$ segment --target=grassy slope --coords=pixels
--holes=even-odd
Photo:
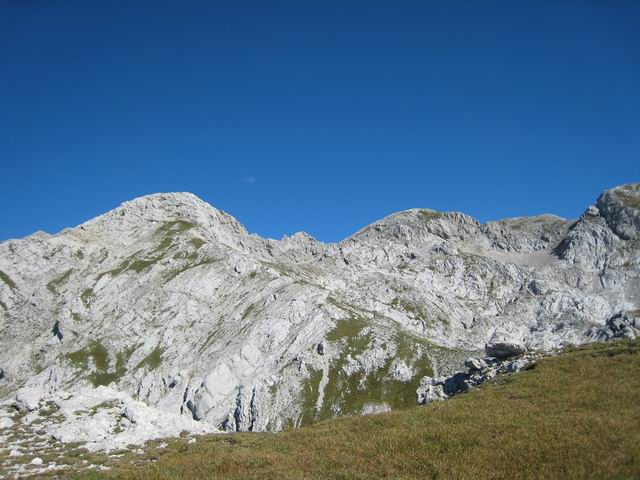
[[[137,466],[121,461],[111,473],[88,473],[81,478],[170,479],[196,478],[292,479],[459,478],[640,478],[640,341],[586,346],[542,361],[532,370],[504,377],[482,388],[441,403],[376,416],[344,418],[275,434],[240,434],[200,437],[196,444],[187,444],[185,439],[170,440],[168,449],[150,451],[147,457],[158,456],[157,462]]]

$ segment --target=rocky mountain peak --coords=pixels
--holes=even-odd
[[[619,186],[603,192],[598,199],[596,205],[600,214],[606,221],[609,226],[616,234],[625,239],[636,238],[640,237],[640,183],[632,183]]]
[[[362,229],[346,240],[346,242],[365,242],[369,241],[378,242],[382,239],[408,244],[413,243],[431,243],[454,238],[464,239],[466,236],[477,233],[479,222],[466,214],[455,212],[441,212],[430,209],[412,209],[392,214]]]
[[[246,229],[233,217],[222,211],[215,208],[191,193],[182,192],[178,193],[161,193],[144,196],[126,202],[107,213],[85,223],[77,228],[83,231],[91,232],[103,238],[106,236],[112,242],[121,246],[129,245],[140,238],[153,232],[170,222],[176,222],[184,228],[194,229],[209,237],[230,245],[237,246],[240,239],[248,235]]]

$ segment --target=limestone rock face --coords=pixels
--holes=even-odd
[[[638,237],[640,233],[640,184],[626,184],[605,192],[600,196],[597,202],[597,207],[600,213],[605,219],[610,228],[620,237],[624,239],[633,239]]]
[[[81,225],[53,235],[42,233],[0,244],[0,398],[35,416],[67,394],[90,399],[95,388],[108,388],[113,399],[102,424],[105,439],[95,448],[106,448],[125,431],[146,428],[161,431],[160,418],[182,427],[227,431],[278,430],[344,414],[370,413],[412,405],[421,379],[446,377],[461,369],[466,358],[480,356],[486,343],[515,344],[532,351],[638,333],[635,313],[640,307],[639,185],[625,185],[605,192],[576,222],[549,215],[481,223],[462,213],[415,209],[387,216],[339,243],[325,245],[302,232],[276,241],[249,234],[238,221],[188,193],[159,194],[138,198]],[[423,397],[439,398],[468,381],[459,377],[454,383],[422,385],[431,389]],[[123,425],[112,423],[109,410],[128,420]],[[77,438],[70,429],[59,438]],[[474,363],[477,373],[486,368]]]

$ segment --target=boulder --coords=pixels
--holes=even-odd
[[[464,365],[467,368],[471,371],[478,371],[482,369],[487,367],[487,363],[484,360],[471,357],[465,360]]]
[[[608,319],[598,338],[600,340],[607,340],[625,338],[630,339],[634,339],[640,335],[640,310],[635,310],[633,311],[623,311],[614,315]]]
[[[527,349],[523,346],[519,344],[515,343],[507,342],[501,342],[497,343],[489,343],[485,345],[485,352],[487,356],[500,359],[508,358],[521,355],[526,353]]]
[[[4,429],[8,429],[12,427],[14,425],[14,421],[10,418],[6,417],[0,417],[0,430]]]
[[[386,403],[368,403],[363,406],[361,413],[363,415],[374,415],[391,411],[391,406]]]
[[[41,396],[40,392],[35,389],[27,388],[23,388],[17,393],[15,400],[15,404],[16,408],[20,411],[33,411],[38,409],[40,404]]]
[[[526,358],[520,358],[508,363],[506,366],[506,370],[509,372],[516,373],[520,371],[524,368],[531,365],[536,362],[532,362]]]
[[[595,217],[599,216],[600,212],[598,208],[594,205],[590,205],[586,210],[583,215],[586,217]]]
[[[469,387],[473,385],[467,381],[470,379],[470,375],[464,372],[458,372],[447,378],[443,385],[444,393],[448,396],[456,394],[468,390]]]
[[[391,377],[395,380],[403,382],[410,381],[414,374],[413,370],[403,361],[396,359],[393,363],[390,370]]]
[[[435,401],[440,401],[445,400],[449,397],[445,393],[441,379],[436,379],[426,376],[421,379],[420,385],[416,391],[418,405],[423,405]]]

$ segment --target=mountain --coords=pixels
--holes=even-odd
[[[60,411],[58,420],[47,423],[46,432],[61,441],[85,441],[94,449],[115,448],[156,436],[176,434],[182,431],[248,431],[279,430],[341,415],[377,412],[414,405],[421,378],[448,375],[460,369],[467,357],[479,354],[487,342],[511,342],[536,350],[640,334],[640,183],[608,189],[574,222],[550,214],[482,223],[462,213],[415,209],[387,216],[337,244],[324,244],[302,232],[276,241],[249,234],[237,220],[188,193],[157,194],[138,198],[81,225],[54,235],[42,233],[0,243],[0,398],[34,418],[48,405]]]

